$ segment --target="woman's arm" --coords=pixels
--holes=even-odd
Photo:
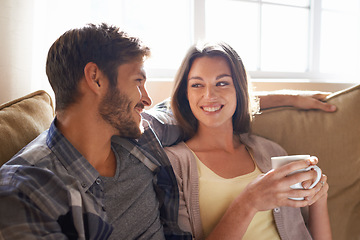
[[[309,230],[312,235],[314,240],[331,240],[332,236],[329,217],[327,204],[328,190],[329,187],[326,181],[326,176],[324,175],[321,180],[322,182],[318,184],[320,188],[318,192],[313,199],[310,199],[309,208]]]

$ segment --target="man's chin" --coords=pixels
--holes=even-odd
[[[130,127],[124,131],[120,129],[119,128],[118,136],[125,138],[137,139],[140,138],[144,131],[144,127],[141,124],[137,127],[130,128],[132,127]]]
[[[141,136],[144,132],[144,128],[141,124],[138,129],[138,132],[137,133],[132,136],[134,137],[130,137],[128,138],[137,139],[141,137]]]

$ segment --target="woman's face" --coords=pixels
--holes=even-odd
[[[215,57],[201,57],[194,60],[188,75],[187,94],[192,112],[199,122],[199,128],[202,125],[208,127],[232,127],[232,117],[235,112],[237,103],[236,96],[236,92],[231,74],[231,70],[226,60],[222,57],[217,56]]]

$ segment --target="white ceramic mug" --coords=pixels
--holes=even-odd
[[[272,168],[275,169],[292,162],[301,160],[308,159],[312,156],[309,155],[291,155],[287,156],[271,157]],[[300,172],[305,172],[310,170],[313,169],[317,172],[317,177],[316,179],[308,189],[312,189],[320,180],[322,176],[322,172],[320,168],[315,165],[313,165],[306,168],[297,170],[289,174],[290,175]],[[304,189],[301,182],[300,182],[290,186],[293,189]],[[297,200],[304,200],[304,198],[290,198],[288,199]]]

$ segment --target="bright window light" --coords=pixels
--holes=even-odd
[[[323,2],[321,33],[320,65],[320,71],[325,73],[348,74],[357,74],[360,68],[360,47],[359,24],[360,20],[359,15],[359,1],[349,1],[351,0],[341,1],[328,0]]]
[[[190,46],[200,40],[221,40],[227,42],[236,49],[253,79],[309,79],[309,81],[327,81],[331,78],[342,81],[359,82],[360,70],[360,0],[197,0],[64,0],[60,1],[34,0],[33,53],[34,51],[32,80],[36,83],[46,78],[44,64],[49,47],[64,31],[90,23],[98,23],[105,22],[116,25],[133,35],[140,37],[152,49],[152,56],[146,63],[148,79],[173,79],[182,59]],[[351,79],[344,75],[356,76]]]
[[[160,71],[156,71],[156,69],[166,71],[166,69],[175,70],[180,66],[180,62],[188,49],[192,43],[191,34],[191,5],[189,0],[179,0],[175,1],[163,0],[153,0],[149,1],[139,0],[123,0],[124,11],[122,13],[122,22],[128,31],[134,35],[138,36],[152,49],[152,57],[147,61],[148,75],[155,77],[162,75]]]
[[[206,39],[213,41],[224,41],[230,44],[238,53],[246,66],[247,70],[257,70],[259,59],[259,33],[258,29],[259,17],[259,13],[257,5],[249,2],[233,1],[213,1],[206,1]]]
[[[305,72],[308,68],[308,60],[309,18],[309,9],[272,5],[264,5],[262,9],[262,45],[261,65],[260,69],[266,71],[295,72]]]

